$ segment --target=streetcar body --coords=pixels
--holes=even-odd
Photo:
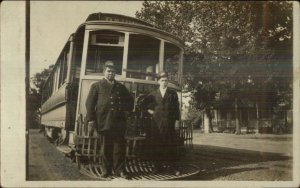
[[[147,94],[157,88],[157,81],[156,74],[160,71],[164,70],[168,72],[170,76],[170,80],[169,87],[177,91],[179,95],[181,90],[180,81],[182,72],[183,42],[178,38],[158,29],[147,23],[137,19],[125,16],[113,14],[96,13],[89,15],[86,22],[79,26],[75,33],[70,36],[42,90],[43,99],[41,121],[42,125],[44,125],[48,136],[58,140],[61,143],[67,143],[74,146],[74,140],[78,131],[77,120],[79,116],[84,118],[86,114],[85,102],[91,85],[104,77],[103,73],[104,63],[107,60],[113,60],[116,66],[116,75],[115,79],[125,85],[136,100],[140,95]]]
[[[126,133],[124,137],[126,141],[126,166],[127,172],[134,174],[136,179],[144,179],[145,174],[153,179],[168,179],[179,178],[173,175],[161,176],[156,175],[152,164],[147,155],[148,145],[148,128],[152,126],[152,117],[142,105],[145,98],[148,94],[158,88],[157,76],[160,71],[168,71],[169,79],[168,87],[176,91],[181,105],[181,85],[183,57],[183,41],[167,32],[162,31],[143,21],[122,15],[101,13],[94,13],[89,16],[68,39],[42,89],[41,123],[45,128],[46,135],[54,140],[60,150],[75,157],[81,173],[101,180],[101,149],[98,144],[101,140],[101,134],[89,135],[89,128],[85,119],[87,113],[85,104],[91,85],[104,78],[104,65],[107,60],[114,61],[116,72],[115,79],[126,87],[134,99],[135,103],[133,111],[128,114],[126,125]],[[179,153],[192,146],[192,128],[181,121],[175,135]],[[183,164],[183,168],[188,169],[182,176],[199,172],[194,166]]]

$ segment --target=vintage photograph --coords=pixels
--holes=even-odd
[[[298,134],[294,128],[294,74],[293,54],[294,44],[294,3],[287,1],[84,1],[28,1],[26,5],[27,31],[26,38],[29,43],[29,87],[26,96],[26,181],[39,182],[47,181],[128,182],[200,182],[225,182],[247,181],[255,186],[268,182],[286,183],[295,181],[295,154],[293,142]]]

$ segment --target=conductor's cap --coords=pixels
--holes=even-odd
[[[104,67],[106,68],[107,67],[111,68],[115,68],[114,62],[110,60],[109,60],[105,62]]]

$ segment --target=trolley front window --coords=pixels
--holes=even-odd
[[[86,75],[89,75],[94,74],[98,75],[103,72],[104,68],[104,64],[107,60],[111,60],[114,61],[116,68],[116,74],[121,74],[122,70],[123,55],[124,47],[124,33],[117,32],[115,31],[101,30],[99,31],[94,31],[90,32],[90,35],[87,55],[86,70]]]
[[[159,40],[155,38],[143,35],[134,34],[130,34],[129,39],[128,57],[127,68],[127,77],[132,78],[151,80],[154,80],[154,74],[157,72],[159,59],[159,54],[160,40]]]

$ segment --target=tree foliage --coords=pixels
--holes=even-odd
[[[185,41],[185,58],[183,68],[187,89],[193,91],[193,97],[195,100],[195,106],[200,109],[205,109],[210,108],[217,102],[225,103],[230,106],[243,105],[242,103],[257,102],[269,99],[272,105],[277,105],[279,100],[291,103],[292,61],[292,4],[289,2],[266,2],[218,1],[219,2],[197,1],[145,1],[141,10],[136,13],[136,17],[143,20],[151,23],[158,28],[171,33]],[[278,92],[282,95],[278,98],[277,96]]]
[[[291,42],[292,33],[292,4],[287,2],[241,2],[231,1],[217,2],[195,1],[144,1],[142,11],[136,12],[136,16],[141,19],[151,23],[160,29],[167,31],[179,37],[185,41],[185,53],[194,55],[196,59],[206,62],[234,62],[238,60],[256,60],[265,58],[273,54],[272,51],[286,43]],[[289,53],[291,48],[287,49],[282,48],[278,51]]]
[[[42,71],[35,74],[31,79],[31,81],[34,87],[37,91],[39,94],[41,90],[43,85],[47,79],[51,72],[54,66],[55,65],[51,65],[46,69],[45,69]]]

